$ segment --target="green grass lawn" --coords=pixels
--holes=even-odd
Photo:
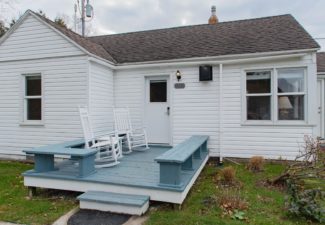
[[[77,206],[74,195],[66,192],[62,192],[46,190],[39,190],[38,195],[29,200],[28,195],[28,190],[23,184],[23,178],[20,173],[32,168],[32,165],[16,162],[0,161],[0,221],[4,221],[27,224],[50,224],[67,212]]]
[[[241,188],[237,188],[225,187],[216,182],[215,176],[221,168],[217,168],[212,164],[206,166],[202,173],[183,204],[181,210],[175,210],[168,204],[158,206],[156,210],[151,210],[147,224],[158,225],[172,224],[183,225],[223,224],[227,225],[244,224],[268,225],[293,224],[297,225],[314,224],[304,219],[294,218],[287,214],[285,208],[285,191],[272,187],[267,187],[261,184],[261,181],[277,176],[284,170],[284,165],[268,163],[265,167],[263,172],[257,173],[249,172],[244,165],[239,165],[231,164],[236,170],[236,176]],[[246,201],[248,208],[243,210],[245,219],[241,220],[233,219],[221,209],[218,203],[219,198],[227,193],[231,195],[235,193],[240,196],[242,200]],[[211,197],[217,200],[211,202]]]

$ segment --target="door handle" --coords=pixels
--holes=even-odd
[[[170,107],[168,105],[167,110],[167,115],[170,115]]]

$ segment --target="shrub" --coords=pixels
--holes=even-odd
[[[294,162],[289,164],[284,172],[279,176],[268,182],[273,185],[280,184],[287,184],[288,196],[286,202],[287,208],[290,213],[294,215],[312,219],[324,223],[325,221],[325,191],[318,187],[314,186],[309,187],[306,185],[306,181],[311,180],[320,184],[324,183],[325,175],[325,161],[322,152],[319,139],[316,139],[310,136],[305,136],[304,140],[305,143],[300,151],[300,155],[297,156]]]
[[[221,170],[220,169],[220,174],[221,180],[225,182],[227,184],[233,184],[235,180],[235,176],[236,172],[234,168],[230,166],[226,167]]]
[[[288,186],[289,198],[287,199],[287,203],[288,211],[293,214],[297,216],[301,216],[315,220],[321,223],[325,223],[325,207],[321,205],[324,200],[325,202],[325,192],[319,189],[310,189],[304,190],[298,186],[294,181],[287,180]]]
[[[247,166],[248,169],[254,172],[259,172],[263,170],[264,162],[264,158],[261,156],[255,156],[251,157]]]

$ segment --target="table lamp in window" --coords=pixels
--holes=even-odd
[[[288,97],[286,96],[281,96],[281,98],[280,96],[278,100],[279,112],[279,119],[285,120],[290,118],[289,113],[292,108],[293,110],[293,107]]]

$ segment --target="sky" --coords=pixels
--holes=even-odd
[[[87,24],[90,35],[97,35],[145,30],[162,28],[206,23],[210,15],[210,9],[213,4],[217,9],[217,15],[220,22],[269,16],[284,14],[292,14],[314,38],[324,38],[324,39],[316,39],[325,52],[325,4],[325,0],[89,0],[94,9],[94,18]],[[78,0],[0,0],[0,19],[15,17],[22,14],[28,9],[36,11],[40,9],[45,12],[48,17],[52,19],[59,15],[65,15],[69,17],[69,26],[73,28],[74,5]]]

